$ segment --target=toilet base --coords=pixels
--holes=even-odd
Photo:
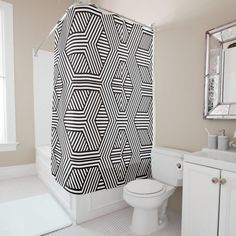
[[[167,224],[167,217],[164,219],[158,219],[158,209],[148,209],[134,208],[133,213],[132,222],[130,227],[132,232],[136,234],[143,235],[149,234],[160,230],[166,226]]]

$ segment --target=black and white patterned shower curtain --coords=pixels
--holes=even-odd
[[[104,189],[114,188],[137,178],[146,178],[150,176],[150,157],[152,145],[153,128],[152,121],[153,112],[152,107],[152,87],[153,67],[152,63],[153,51],[153,31],[135,23],[131,23],[116,14],[105,14],[94,6],[73,6],[67,10],[66,18],[58,23],[55,35],[54,88],[53,99],[52,140],[52,173],[57,181],[69,192],[79,194],[84,194]]]

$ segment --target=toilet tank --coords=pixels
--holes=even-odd
[[[155,179],[159,181],[175,187],[180,186],[182,186],[183,172],[183,160],[184,154],[188,153],[185,151],[174,149],[157,147],[159,148],[154,148],[152,149],[151,162],[152,175],[153,179]]]

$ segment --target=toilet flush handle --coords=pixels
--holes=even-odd
[[[182,166],[181,163],[177,163],[176,165],[178,169],[181,169]]]

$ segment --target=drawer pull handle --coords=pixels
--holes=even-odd
[[[213,178],[211,179],[213,180],[211,180],[213,184],[215,184],[219,183],[219,179],[215,177]]]
[[[226,179],[221,179],[220,178],[219,183],[223,185],[227,182]]]

